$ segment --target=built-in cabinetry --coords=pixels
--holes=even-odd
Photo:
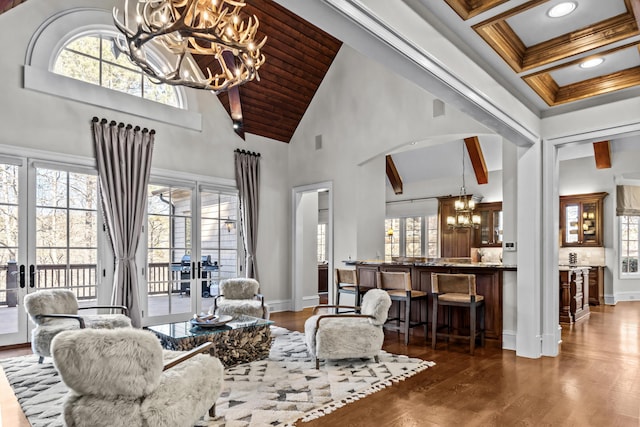
[[[471,251],[472,235],[472,228],[462,228],[452,229],[448,227],[447,220],[447,216],[455,216],[455,211],[454,204],[458,197],[439,197],[439,220],[441,247],[440,256],[444,258],[453,258],[470,257]]]
[[[559,321],[565,323],[573,323],[579,320],[588,318],[590,316],[589,303],[589,267],[560,267],[559,275],[560,285]]]
[[[600,299],[603,298],[604,292],[604,266],[595,266],[590,268],[588,279],[588,286],[589,290],[588,299],[588,303],[592,305],[600,305],[601,303]]]
[[[603,238],[602,234],[603,226],[603,200],[607,193],[603,192],[578,195],[564,196],[560,196],[560,231],[563,247],[578,247],[583,246],[598,247],[603,246]]]
[[[329,281],[328,272],[328,264],[318,264],[318,293],[328,293],[328,279]]]
[[[432,311],[431,273],[464,273],[476,275],[476,292],[484,297],[485,305],[485,331],[486,339],[502,343],[502,308],[503,272],[507,270],[515,270],[515,268],[503,268],[480,266],[472,264],[464,265],[428,265],[405,263],[390,263],[392,264],[365,262],[356,265],[361,286],[376,287],[376,272],[383,271],[409,272],[411,276],[412,289],[428,292],[428,301],[415,301],[411,309],[412,315],[412,322],[424,321],[425,317],[430,324]],[[469,316],[462,311],[455,314],[452,320],[454,327],[469,328]],[[445,319],[444,307],[440,307],[439,319]],[[416,331],[421,328],[415,328]]]
[[[479,227],[474,230],[475,237],[474,240],[475,247],[501,247],[503,238],[502,202],[494,202],[490,203],[480,203],[476,205],[475,213],[480,216],[481,222]]]

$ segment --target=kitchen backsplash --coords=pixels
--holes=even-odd
[[[602,247],[561,247],[559,250],[559,265],[569,265],[569,253],[577,253],[577,265],[605,266],[605,249]]]

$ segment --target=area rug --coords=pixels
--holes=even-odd
[[[223,391],[216,404],[216,417],[196,424],[202,426],[236,427],[291,426],[296,420],[309,421],[407,378],[434,365],[435,363],[381,351],[379,364],[369,359],[351,359],[322,362],[319,370],[315,370],[315,362],[307,353],[303,334],[272,326],[272,335],[274,339],[269,358],[226,369]],[[60,414],[67,388],[60,380],[52,363],[37,364],[37,356],[26,356],[2,360],[0,362],[24,412],[33,427],[54,427],[63,426]]]

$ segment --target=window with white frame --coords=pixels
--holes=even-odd
[[[182,108],[180,97],[175,87],[165,84],[155,84],[135,65],[130,62],[126,56],[120,53],[115,43],[116,33],[103,30],[85,33],[68,40],[58,54],[53,63],[52,71],[58,74],[114,90],[175,107]],[[155,57],[155,65],[161,69],[161,61]]]
[[[317,261],[320,263],[325,262],[327,257],[326,254],[326,226],[328,225],[320,222],[317,226]]]
[[[385,221],[385,261],[391,261],[393,257],[436,257],[438,252],[437,214],[424,216],[393,218],[387,218]]]
[[[620,225],[620,270],[622,275],[631,274],[638,274],[639,254],[639,245],[640,235],[639,231],[640,221],[640,216],[619,216]]]

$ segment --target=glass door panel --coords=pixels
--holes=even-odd
[[[197,272],[195,261],[192,257],[192,220],[193,188],[167,185],[150,185],[148,189],[147,214],[147,309],[144,317],[152,317],[187,314],[193,314],[192,301],[196,301],[198,283],[195,279]]]
[[[19,244],[24,233],[20,233],[20,222],[22,218],[21,199],[19,193],[22,187],[20,183],[21,179],[22,166],[16,164],[0,163],[0,345],[7,345],[27,341],[27,324],[23,306],[20,302],[26,291],[24,281],[20,282],[20,264],[24,258],[24,245]]]
[[[596,242],[596,223],[597,207],[595,203],[582,203],[582,225],[583,243],[587,244]]]
[[[227,194],[212,190],[200,190],[200,239],[199,244],[201,256],[200,274],[203,290],[207,290],[212,297],[218,295],[218,285],[220,280],[238,276],[238,199],[236,194]],[[207,309],[214,303],[210,300],[204,299],[203,306]]]
[[[80,305],[96,305],[97,301],[98,217],[97,213],[98,203],[97,179],[95,175],[43,168],[36,168],[35,240],[35,266],[29,266],[33,271],[33,284],[30,279],[30,288],[35,289],[67,288],[74,292]]]
[[[502,243],[503,239],[503,211],[493,211],[493,223],[492,221],[493,228],[493,243]]]
[[[572,205],[567,205],[565,208],[565,243],[578,243],[579,239],[579,222],[578,224],[579,207],[576,203]]]

